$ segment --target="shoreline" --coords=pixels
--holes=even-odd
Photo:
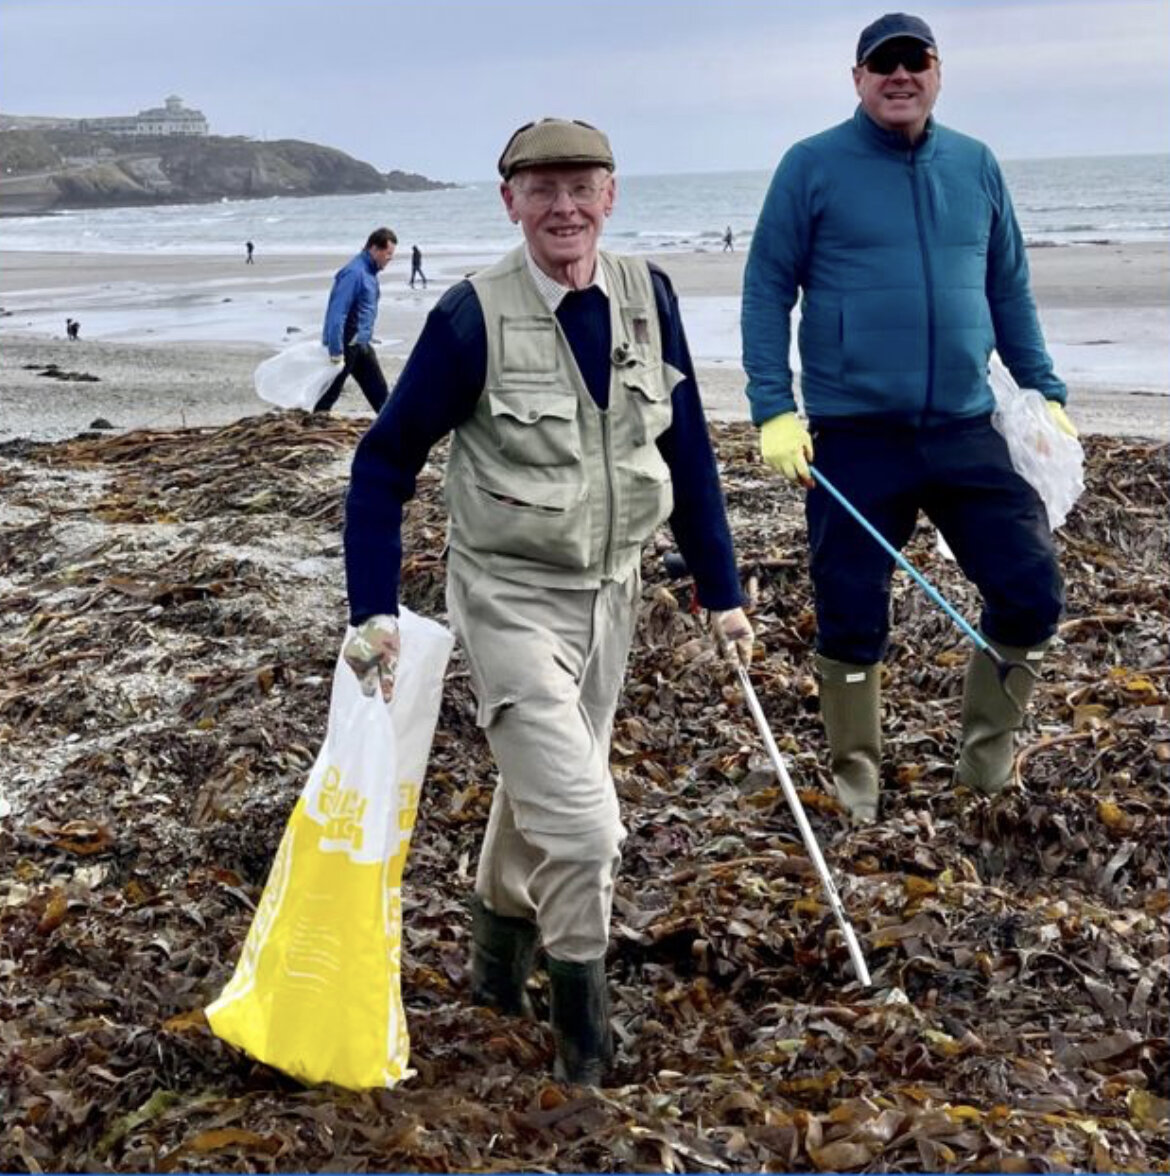
[[[102,417],[118,429],[220,424],[270,410],[253,392],[252,373],[257,364],[284,344],[317,336],[333,272],[349,257],[316,254],[258,256],[255,266],[245,266],[243,256],[31,253],[0,250],[0,443],[18,437],[46,440],[72,436]],[[1083,432],[1170,440],[1170,243],[1052,247],[1029,251],[1034,293],[1056,367],[1070,388],[1070,415]],[[747,420],[748,413],[739,354],[738,311],[744,252],[666,252],[646,255],[668,273],[679,297],[708,415],[714,420]],[[470,255],[433,255],[425,260],[429,289],[409,290],[406,252],[401,250],[383,277],[378,336],[383,368],[392,384],[429,311],[444,290],[483,261]],[[369,414],[364,399],[351,382],[337,409],[348,415]],[[81,321],[81,340],[72,344],[64,339],[65,317]],[[50,366],[96,380],[72,380],[43,371]]]
[[[10,299],[98,284],[107,289],[125,283],[152,282],[174,287],[226,282],[244,289],[287,283],[318,289],[317,283],[349,260],[353,252],[256,253],[256,265],[245,266],[243,250],[237,253],[123,253],[13,250],[0,247],[0,305],[7,307]],[[1040,307],[1114,306],[1118,294],[1126,305],[1160,305],[1170,309],[1170,241],[1097,241],[1081,243],[1030,245],[1027,250],[1034,294]],[[739,295],[746,250],[727,253],[715,250],[685,250],[639,254],[668,271],[679,294]],[[442,288],[463,276],[469,266],[484,264],[482,254],[425,253],[425,268],[434,270],[431,285]],[[408,250],[400,248],[383,278],[384,286],[405,285],[409,269]],[[1103,266],[1123,266],[1125,271],[1111,274]]]
[[[13,336],[0,345],[0,446],[18,440],[59,441],[89,430],[100,419],[117,431],[227,425],[244,417],[282,411],[257,398],[252,384],[253,369],[273,352],[270,346],[252,343],[112,343],[70,344],[65,341]],[[1069,415],[1082,433],[1170,441],[1170,398],[1163,393],[1074,387],[1070,389]],[[749,418],[742,371],[733,364],[696,364],[705,411],[711,421],[745,421]],[[334,412],[342,416],[371,418],[370,409],[354,383],[350,380]],[[392,385],[404,360],[380,351],[386,378]],[[95,381],[75,379],[79,375],[98,377]]]

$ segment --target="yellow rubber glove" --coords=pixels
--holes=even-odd
[[[745,669],[751,665],[753,646],[753,630],[742,608],[736,608],[731,610],[711,611],[710,618],[712,633],[722,656],[729,662],[736,658]]]
[[[388,703],[392,698],[397,665],[400,651],[400,640],[397,616],[387,615],[374,615],[361,624],[344,647],[343,656],[346,663],[358,678],[363,694],[372,698],[380,685],[383,700]]]
[[[1046,407],[1054,423],[1061,432],[1074,439],[1079,437],[1078,431],[1067,415],[1063,407],[1059,402],[1052,400],[1046,400]]]
[[[807,486],[813,485],[808,464],[814,456],[812,439],[803,421],[793,412],[787,412],[769,419],[761,426],[760,439],[761,455],[764,462],[793,482],[800,482]]]

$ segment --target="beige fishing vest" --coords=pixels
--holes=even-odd
[[[484,314],[488,342],[486,383],[473,415],[454,432],[444,488],[450,520],[449,543],[481,566],[501,576],[536,586],[591,589],[608,579],[622,580],[639,563],[641,546],[670,515],[673,499],[669,470],[654,442],[671,424],[671,393],[683,374],[663,362],[659,321],[647,263],[601,253],[611,313],[612,355],[608,410],[600,410],[590,395],[562,329],[532,281],[522,246],[471,279]]]

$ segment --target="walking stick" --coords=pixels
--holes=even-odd
[[[1022,670],[1037,680],[1040,676],[1033,668],[1023,663],[1006,659],[973,628],[942,595],[857,509],[815,466],[810,465],[808,469],[817,482],[842,506],[924,591],[932,601],[939,605],[960,630],[994,663],[1001,688],[1015,701],[1007,689],[1007,677],[1014,670]]]
[[[871,978],[855,932],[848,918],[834,882],[766,719],[747,671],[737,658],[736,669],[747,703],[781,783],[786,800],[800,830],[807,852],[818,873],[827,899],[846,943],[856,976],[864,989],[872,986]]]

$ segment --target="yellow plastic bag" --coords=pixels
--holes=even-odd
[[[212,1030],[225,1041],[306,1083],[330,1082],[353,1089],[389,1087],[409,1075],[409,1036],[400,994],[401,881],[428,756],[440,706],[443,678],[453,639],[443,626],[402,609],[400,616],[401,654],[392,704],[364,697],[351,670],[337,659],[326,738],[287,826],[233,976],[206,1012]]]

